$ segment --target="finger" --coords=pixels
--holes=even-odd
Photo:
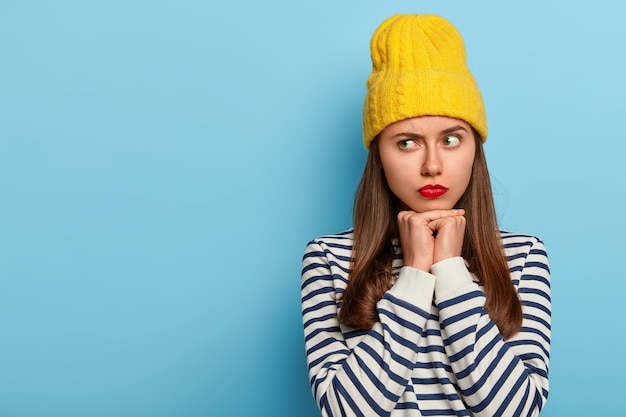
[[[448,217],[436,219],[428,223],[429,228],[434,231],[440,230],[443,228],[459,228],[464,230],[466,223],[465,217],[461,216],[451,216],[453,217]]]
[[[397,216],[398,220],[403,220],[414,216],[427,221],[431,221],[439,218],[455,216],[462,216],[466,213],[464,209],[450,209],[448,210],[434,210],[422,212],[418,212],[407,210],[399,211]]]
[[[452,209],[448,210],[434,210],[420,213],[427,222],[431,222],[439,219],[458,216],[464,216],[466,210],[462,209]]]
[[[414,214],[416,212],[405,210],[403,211],[398,212],[397,218],[399,221],[403,221]]]
[[[438,218],[431,221],[427,224],[432,225],[436,224],[439,225],[463,225],[467,222],[466,218],[462,215],[457,215],[455,216],[450,216]]]

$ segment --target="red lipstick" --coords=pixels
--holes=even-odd
[[[441,185],[437,184],[430,184],[424,186],[418,190],[421,195],[425,198],[436,198],[441,196],[449,190],[447,188]]]

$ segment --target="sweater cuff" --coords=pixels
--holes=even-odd
[[[472,276],[466,266],[463,258],[459,256],[459,257],[448,258],[434,264],[431,268],[432,273],[436,276],[435,293],[438,300],[442,299],[449,294],[454,292],[464,286],[473,282]]]
[[[404,300],[414,305],[427,312],[431,309],[436,279],[434,275],[412,267],[403,266],[400,270],[398,278],[389,291],[389,293],[396,297]]]

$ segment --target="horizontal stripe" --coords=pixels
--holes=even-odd
[[[470,415],[466,407],[489,416],[524,415],[540,411],[548,396],[548,364],[550,353],[550,269],[543,243],[534,236],[500,232],[513,286],[517,289],[523,308],[524,323],[521,331],[505,342],[483,307],[485,300],[484,292],[480,284],[468,285],[432,305],[427,312],[407,301],[387,293],[377,305],[378,321],[371,330],[355,330],[340,325],[336,319],[342,296],[348,281],[353,237],[351,230],[340,234],[321,237],[309,243],[303,257],[301,288],[302,314],[307,360],[313,393],[324,416],[362,415],[421,415],[425,416]],[[397,239],[393,243],[396,251],[392,266],[396,275],[402,266],[401,248]]]

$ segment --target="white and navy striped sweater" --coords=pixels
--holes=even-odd
[[[400,248],[393,265],[398,280],[377,304],[379,320],[370,331],[356,331],[338,324],[337,316],[341,296],[347,283],[353,235],[351,230],[339,234],[321,237],[310,242],[303,257],[302,284],[302,309],[307,359],[311,384],[315,398],[324,416],[534,416],[538,414],[547,399],[551,312],[549,266],[543,242],[532,236],[501,232],[512,280],[523,303],[523,325],[519,333],[505,342],[484,308],[485,294],[468,271],[462,258],[450,258],[432,266],[431,273],[403,266]]]

